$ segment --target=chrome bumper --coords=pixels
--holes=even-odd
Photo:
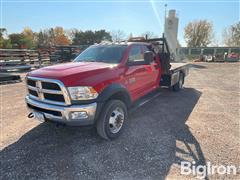
[[[49,104],[48,104],[35,100],[29,98],[29,96],[26,96],[25,100],[28,108],[30,112],[35,112],[33,111],[39,112],[43,114],[45,119],[48,120],[66,124],[67,125],[71,125],[75,126],[82,125],[89,125],[94,124],[95,115],[97,106],[97,103],[93,103],[85,105],[81,105],[61,106]],[[85,112],[87,113],[87,117],[80,119],[72,119],[71,117],[71,113],[73,112]]]

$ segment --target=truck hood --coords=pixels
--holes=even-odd
[[[105,79],[102,77],[106,76],[110,77],[114,70],[117,66],[116,64],[111,64],[99,62],[70,62],[72,63],[67,63],[50,66],[46,67],[33,71],[28,74],[28,76],[43,78],[52,79],[56,79],[62,81],[65,85],[66,86],[77,86],[81,85],[90,86],[94,86],[95,84],[100,82],[100,80]],[[101,74],[101,78],[99,77]]]

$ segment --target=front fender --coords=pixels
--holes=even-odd
[[[120,84],[112,84],[108,86],[99,94],[99,95],[96,101],[99,102],[104,102],[111,98],[113,96],[118,93],[120,93],[124,95],[125,99],[124,99],[127,104],[127,105],[131,104],[131,99],[130,95],[128,91],[125,87]]]

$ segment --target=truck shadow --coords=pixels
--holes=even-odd
[[[46,123],[41,124],[30,131],[23,136],[16,142],[3,149],[0,154],[1,165],[0,174],[1,179],[67,179],[163,179],[167,176],[172,166],[178,168],[176,175],[180,176],[180,165],[181,161],[196,162],[195,166],[198,165],[206,165],[204,156],[200,146],[197,140],[192,134],[188,126],[185,124],[198,101],[202,93],[192,88],[187,88],[176,94],[165,89],[155,92],[159,94],[152,101],[145,104],[130,114],[128,125],[121,137],[113,141],[104,141],[97,135],[95,129],[91,128],[63,127],[57,128],[53,125]]]

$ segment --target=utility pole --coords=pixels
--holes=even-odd
[[[167,12],[167,4],[164,5],[165,9],[164,22],[164,33],[167,33],[165,32],[166,28],[166,24]]]

